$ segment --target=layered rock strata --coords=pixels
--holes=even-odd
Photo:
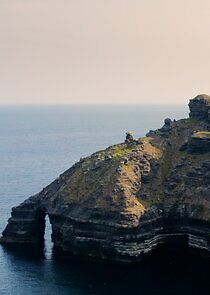
[[[190,102],[191,118],[177,121],[166,119],[163,127],[157,130],[149,132],[146,137],[136,140],[131,136],[125,142],[95,153],[89,157],[82,159],[36,195],[31,197],[20,205],[12,209],[12,213],[7,226],[2,235],[1,242],[8,244],[40,244],[43,240],[45,221],[45,215],[48,214],[52,225],[52,240],[55,246],[69,253],[103,259],[131,262],[139,260],[161,244],[168,243],[172,246],[177,245],[177,241],[181,241],[180,246],[184,244],[200,253],[210,254],[210,153],[209,144],[203,148],[191,141],[198,136],[198,132],[204,132],[206,137],[210,128],[208,117],[204,114],[197,97]]]

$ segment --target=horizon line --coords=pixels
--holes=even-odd
[[[26,107],[35,106],[33,107],[40,106],[124,106],[137,105],[142,106],[146,105],[155,106],[159,105],[180,106],[186,106],[189,104],[181,103],[162,103],[164,102],[158,103],[150,103],[147,102],[143,103],[17,103],[19,104],[13,103],[7,104],[3,103],[1,104],[0,102],[0,107],[7,107],[11,106],[20,107]]]

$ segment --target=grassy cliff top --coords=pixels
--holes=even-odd
[[[88,157],[83,159],[79,162],[77,167],[71,175],[66,178],[56,198],[63,200],[67,209],[76,212],[82,210],[79,218],[90,218],[88,211],[92,216],[94,212],[103,212],[103,214],[116,214],[117,222],[124,219],[123,224],[138,224],[139,217],[145,210],[144,206],[136,195],[141,186],[141,178],[143,174],[147,176],[150,171],[150,166],[149,161],[153,159],[156,161],[162,157],[162,150],[153,144],[154,139],[146,137],[139,140],[135,140],[132,142],[118,144],[97,152]]]

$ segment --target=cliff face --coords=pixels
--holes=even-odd
[[[208,113],[203,105],[209,105],[208,96],[199,96],[190,101],[190,118],[172,122],[170,119],[166,119],[163,127],[157,130],[149,132],[145,138],[134,140],[129,133],[125,142],[95,153],[89,157],[82,159],[63,174],[51,184],[36,195],[28,199],[19,206],[12,209],[11,217],[1,239],[1,243],[15,243],[38,244],[43,240],[45,220],[45,215],[48,214],[52,225],[52,239],[55,245],[65,251],[75,254],[91,256],[97,258],[131,262],[141,259],[144,254],[150,252],[161,243],[169,243],[173,246],[180,239],[192,249],[196,249],[200,252],[210,253],[210,148],[209,141],[210,127]]]

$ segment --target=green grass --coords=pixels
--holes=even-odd
[[[132,144],[126,144],[118,145],[112,148],[111,152],[111,156],[114,158],[121,158],[125,156],[125,155],[130,153],[131,152],[136,149],[136,145],[135,145],[131,143]]]

